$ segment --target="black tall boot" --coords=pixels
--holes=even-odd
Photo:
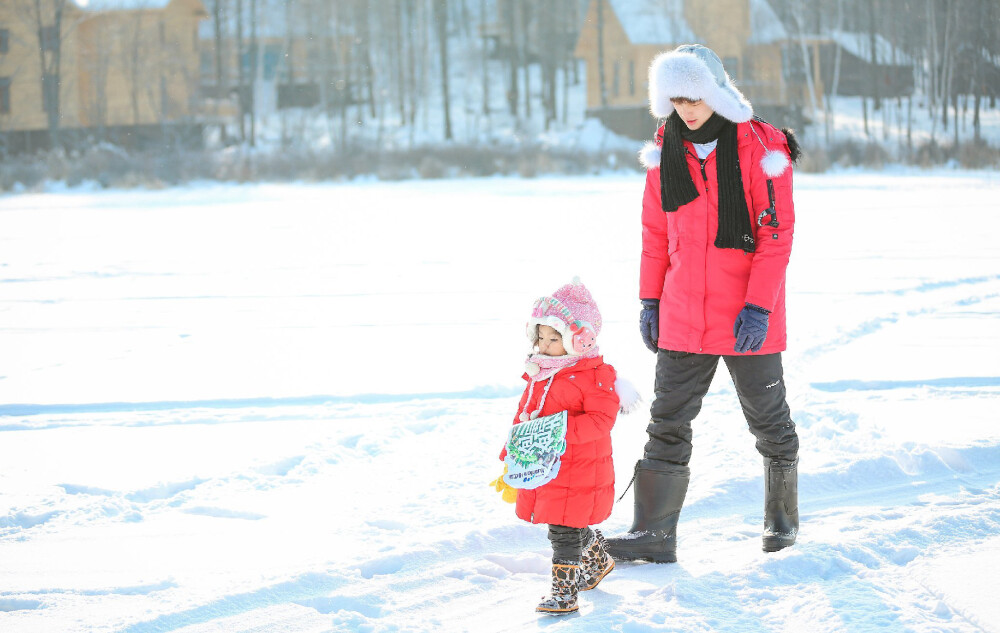
[[[765,514],[763,536],[763,552],[774,552],[790,546],[795,542],[799,526],[799,519],[797,501],[797,459],[791,461],[765,458]]]
[[[606,539],[606,549],[616,560],[643,560],[660,563],[676,562],[676,529],[690,478],[690,469],[686,466],[672,466],[665,464],[663,469],[653,469],[646,467],[641,459],[635,466],[634,487],[634,522],[627,534]]]

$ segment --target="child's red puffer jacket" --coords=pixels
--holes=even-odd
[[[562,457],[559,473],[555,479],[533,490],[519,489],[516,504],[516,516],[532,523],[551,524],[580,528],[598,524],[609,517],[613,506],[615,477],[612,457],[611,430],[614,426],[619,408],[619,397],[615,389],[616,371],[599,356],[583,359],[571,367],[562,370],[555,375],[539,417],[566,410],[568,414],[567,427],[567,448]],[[539,381],[535,386],[527,411],[535,411],[543,394],[545,381]],[[527,387],[520,400],[514,424],[519,424],[518,416],[524,409],[528,392]],[[499,457],[503,460],[506,454],[505,448]]]

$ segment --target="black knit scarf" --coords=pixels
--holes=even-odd
[[[697,130],[690,130],[675,111],[667,119],[664,127],[660,163],[661,208],[666,212],[673,212],[699,197],[699,190],[695,185],[689,172],[685,155],[684,139],[700,144],[718,139],[716,165],[719,190],[718,211],[718,229],[715,242],[715,247],[740,249],[749,252],[755,252],[755,243],[742,183],[737,146],[737,125],[715,113]]]

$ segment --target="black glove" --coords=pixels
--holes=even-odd
[[[642,299],[642,309],[640,313],[640,331],[644,344],[651,351],[655,353],[658,351],[659,309],[659,300],[655,299]]]
[[[768,327],[768,319],[769,311],[752,304],[746,304],[737,317],[734,324],[734,335],[736,339],[734,350],[739,353],[750,351],[756,352],[760,350],[766,338]]]

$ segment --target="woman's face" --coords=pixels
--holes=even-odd
[[[671,100],[681,119],[690,130],[697,130],[713,115],[714,111],[702,100],[692,100],[684,98],[675,98]]]

